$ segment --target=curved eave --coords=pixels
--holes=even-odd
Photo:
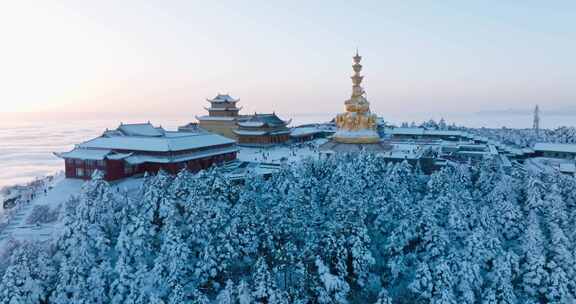
[[[210,111],[238,111],[242,109],[243,108],[235,108],[237,107],[231,108],[213,108],[209,107],[211,108],[204,107],[205,110]]]
[[[277,131],[270,131],[269,134],[272,135],[283,135],[288,134],[288,135],[290,134],[290,130],[279,130]]]
[[[231,131],[233,132],[233,133],[240,136],[262,136],[267,135],[270,133],[267,131],[247,130],[242,130],[236,129]]]
[[[195,116],[195,117],[199,122],[202,121],[235,121],[236,119],[236,117],[226,116],[211,116],[205,115],[207,116]]]
[[[113,153],[107,156],[106,159],[113,160],[122,160],[131,156],[135,154],[132,152],[130,153]]]
[[[249,124],[251,123],[245,124],[248,122],[237,122],[237,124],[239,127],[248,128],[257,128],[257,129],[261,128],[265,128],[269,127],[268,124],[264,123],[254,124]]]
[[[240,99],[236,99],[225,101],[213,99],[206,99],[206,101],[213,103],[213,102],[216,103],[223,103],[227,102],[232,103],[236,103],[240,101]]]
[[[105,159],[114,160],[121,160],[128,157],[132,156],[134,153],[123,153],[109,152],[108,154],[101,156],[103,157],[85,156],[80,156],[82,155],[76,156],[70,156],[71,151],[69,152],[53,152],[52,154],[59,158],[64,159],[74,159],[95,160],[107,160]]]

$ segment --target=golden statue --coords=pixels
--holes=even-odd
[[[357,54],[353,58],[354,62],[353,66],[354,74],[351,78],[353,83],[351,99],[345,101],[346,113],[338,114],[335,120],[338,129],[334,137],[337,142],[344,143],[376,143],[381,141],[377,131],[377,119],[376,115],[371,113],[369,107],[369,103],[365,96],[365,90],[360,86],[363,78],[360,74],[362,67],[360,63],[362,57]]]

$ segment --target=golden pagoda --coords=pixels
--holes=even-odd
[[[379,143],[380,137],[377,131],[377,115],[370,113],[369,103],[365,96],[365,92],[361,85],[363,78],[360,74],[362,67],[360,63],[362,58],[357,52],[353,58],[354,64],[352,65],[354,73],[351,77],[353,85],[351,98],[345,101],[345,106],[346,112],[337,115],[335,121],[338,129],[334,136],[334,140],[339,143],[362,144]]]

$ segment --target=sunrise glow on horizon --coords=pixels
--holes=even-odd
[[[541,2],[529,1],[504,3],[500,1],[424,3],[420,1],[351,3],[317,2],[242,2],[168,1],[161,7],[139,1],[12,1],[0,5],[0,35],[3,41],[0,51],[0,101],[3,112],[116,112],[158,113],[201,112],[207,98],[221,92],[239,97],[247,110],[295,112],[337,112],[350,93],[349,84],[351,56],[358,45],[364,57],[365,86],[375,113],[394,113],[415,111],[470,112],[490,109],[531,108],[535,104],[558,109],[571,106],[576,99],[576,4],[570,1]]]

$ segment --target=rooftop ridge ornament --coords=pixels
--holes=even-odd
[[[378,117],[370,112],[369,103],[366,97],[366,93],[361,85],[364,76],[361,75],[362,67],[360,63],[362,59],[357,50],[353,60],[352,66],[354,73],[351,77],[352,83],[352,93],[350,99],[345,101],[346,112],[338,115],[335,120],[338,130],[335,135],[335,141],[343,143],[376,143],[381,140],[376,130],[377,128],[376,122]]]

